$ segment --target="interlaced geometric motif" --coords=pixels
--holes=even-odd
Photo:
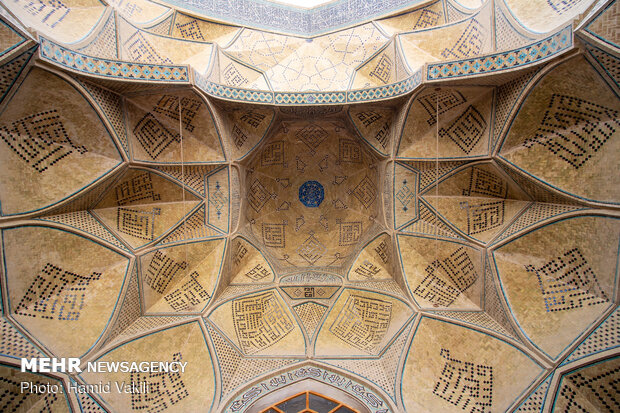
[[[467,234],[470,235],[487,231],[501,226],[504,222],[505,201],[498,201],[496,202],[488,202],[475,205],[471,205],[467,202],[460,203],[461,207],[467,210]]]
[[[258,179],[255,179],[250,188],[248,195],[248,202],[251,207],[257,212],[261,210],[271,197],[271,195]]]
[[[240,346],[244,353],[248,354],[252,354],[262,350],[278,342],[291,332],[294,328],[293,322],[273,292],[265,292],[258,294],[249,296],[233,300],[232,311],[233,322]]]
[[[146,113],[142,119],[137,124],[133,131],[138,141],[151,158],[155,160],[171,143],[175,142],[180,143],[182,139],[178,133],[169,131],[163,124],[150,113]]]
[[[253,111],[246,111],[240,118],[240,120],[246,123],[251,126],[255,129],[257,129],[265,118],[266,118],[266,115]]]
[[[225,82],[228,86],[237,87],[241,87],[248,83],[249,83],[248,79],[241,74],[241,73],[233,63],[229,63],[224,69],[222,73],[223,79],[224,77]]]
[[[553,94],[541,123],[534,137],[526,139],[522,146],[530,148],[535,144],[540,144],[569,164],[578,169],[596,153],[615,133],[620,124],[618,120],[619,115],[618,111],[575,97],[565,95]]]
[[[312,233],[299,247],[296,252],[305,260],[311,265],[312,265],[322,257],[326,250],[326,248]]]
[[[461,361],[450,357],[450,351],[442,347],[440,355],[446,360],[440,376],[433,390],[433,394],[458,407],[471,413],[485,413],[491,411],[493,390],[493,366],[477,365],[473,363]]]
[[[263,279],[272,275],[271,271],[267,268],[263,267],[263,265],[262,264],[258,264],[249,271],[244,274],[247,277],[255,281],[259,281]]]
[[[117,229],[121,232],[132,236],[150,241],[154,239],[154,226],[155,216],[162,214],[160,208],[152,208],[151,212],[137,210],[125,208],[117,208]]]
[[[547,0],[547,2],[552,9],[559,14],[562,14],[567,11],[571,9],[572,7],[580,2],[580,0]]]
[[[374,77],[381,81],[382,83],[386,84],[389,82],[393,64],[392,60],[386,54],[382,54],[377,64],[374,68],[369,74],[369,76]]]
[[[31,284],[15,309],[13,313],[31,317],[40,317],[46,319],[57,319],[63,321],[77,321],[85,304],[85,292],[90,283],[101,278],[102,273],[94,272],[86,277],[67,271],[55,265],[47,263]]]
[[[183,24],[175,23],[176,26],[179,31],[179,35],[183,38],[198,41],[206,41],[201,31],[197,21],[195,19]]]
[[[263,241],[266,246],[278,248],[285,248],[285,228],[286,224],[280,224],[262,223],[262,235]]]
[[[52,28],[56,27],[69,14],[70,10],[61,0],[32,0],[24,3],[23,6],[24,10],[34,16],[38,16],[41,22],[46,24]]]
[[[163,95],[153,109],[153,112],[162,114],[177,122],[179,121],[179,112],[181,113],[182,123],[185,129],[190,132],[193,132],[195,126],[190,124],[202,106],[202,102],[196,99],[185,97],[180,98],[181,109],[179,111],[179,97],[172,95]]]
[[[327,131],[318,125],[311,123],[298,131],[295,136],[310,148],[310,153],[314,156],[315,151],[320,145],[327,137],[329,135]]]
[[[353,245],[357,243],[363,231],[363,226],[362,222],[342,222],[339,220],[336,221],[339,226],[339,246]]]
[[[445,59],[460,59],[480,54],[485,38],[485,31],[483,26],[476,19],[471,19],[468,25],[455,44],[450,48],[446,48],[441,52],[441,56]]]
[[[5,412],[15,412],[30,411],[29,407],[35,406],[42,413],[49,413],[56,411],[54,405],[60,399],[57,393],[50,392],[46,392],[42,394],[38,394],[34,392],[25,391],[21,391],[21,383],[20,379],[14,380],[10,377],[0,377],[0,405]],[[32,386],[46,386],[47,383],[37,380],[32,380],[29,376],[28,381],[32,382]],[[24,376],[21,380],[25,380]],[[66,403],[64,407],[66,410]]]
[[[430,27],[437,25],[438,20],[441,16],[441,13],[428,9],[424,9],[421,13],[412,29],[413,30]]]
[[[56,109],[48,111],[38,113],[12,122],[11,129],[4,126],[0,127],[0,136],[19,157],[40,173],[44,172],[50,167],[69,155],[75,150],[82,155],[87,152],[86,146],[78,146],[73,143],[64,126]]]
[[[338,163],[347,162],[358,163],[362,161],[362,154],[360,145],[356,141],[348,139],[339,139],[339,152]]]
[[[354,295],[350,295],[342,309],[329,329],[333,334],[344,342],[368,353],[373,354],[381,343],[390,325],[392,313],[392,303],[378,299]]]
[[[541,290],[545,306],[547,312],[570,310],[583,307],[584,303],[588,305],[595,305],[609,302],[609,299],[601,287],[595,274],[583,256],[580,250],[576,247],[566,252],[561,256],[538,268],[531,265],[525,265],[526,271],[535,273]]]
[[[261,166],[280,165],[285,166],[285,141],[274,141],[265,146],[261,154]]]
[[[438,135],[443,138],[448,137],[465,153],[469,154],[479,141],[486,130],[487,124],[484,118],[474,106],[470,105],[449,127],[440,129]]]
[[[131,406],[132,410],[139,410],[148,413],[157,413],[165,410],[173,406],[185,398],[190,396],[181,377],[181,370],[174,372],[150,372],[146,373],[138,372],[130,372],[130,382],[138,386],[143,385],[150,391],[146,392],[131,392]],[[173,354],[172,359],[173,362],[182,362],[182,354],[178,352]]]
[[[377,189],[373,181],[368,178],[366,175],[361,182],[355,187],[352,193],[360,202],[363,206],[367,209],[372,205],[376,198],[377,194]]]
[[[164,296],[165,301],[171,306],[174,311],[189,311],[194,307],[208,300],[211,296],[198,281],[199,275],[196,271],[190,274],[190,280],[184,283],[183,285]]]
[[[115,187],[115,193],[118,206],[121,206],[142,200],[159,201],[162,197],[154,192],[153,185],[150,173],[145,172],[135,176],[130,180],[122,182]]]
[[[130,61],[154,64],[174,64],[169,58],[164,58],[158,54],[154,47],[150,44],[141,31],[137,30],[124,44],[128,53],[126,60]]]
[[[144,282],[159,294],[163,294],[171,281],[181,270],[187,269],[188,263],[184,261],[178,262],[166,256],[163,252],[158,250],[155,253],[149,264],[145,274]]]
[[[478,195],[495,197],[500,198],[506,198],[508,186],[506,182],[498,175],[473,166],[471,170],[468,189],[463,190],[463,196],[473,196]]]
[[[466,98],[459,92],[454,90],[443,90],[438,92],[434,92],[421,96],[417,99],[418,103],[424,108],[428,115],[427,123],[431,126],[437,122],[437,116],[442,114],[466,102]]]
[[[563,384],[558,393],[556,404],[563,412],[615,412],[620,411],[620,401],[618,398],[618,378],[620,374],[620,358],[616,358],[581,369],[564,377],[562,384]]]

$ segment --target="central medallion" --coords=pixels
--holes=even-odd
[[[315,181],[307,181],[301,185],[299,189],[299,200],[307,207],[313,208],[317,207],[321,204],[324,199],[324,188],[319,182]]]

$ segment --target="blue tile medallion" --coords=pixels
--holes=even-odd
[[[321,204],[324,199],[324,188],[319,182],[315,181],[307,181],[301,185],[299,189],[299,200],[307,207],[312,208],[316,208]]]

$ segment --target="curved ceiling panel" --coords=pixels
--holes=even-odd
[[[525,335],[541,350],[550,357],[555,359],[613,305],[614,292],[617,287],[617,270],[620,221],[614,217],[587,216],[568,219],[541,227],[493,251],[496,266],[505,296],[514,316]]]
[[[349,270],[348,279],[352,281],[387,279],[391,279],[393,273],[394,257],[392,249],[392,239],[386,232],[377,237],[365,246]]]
[[[156,250],[140,257],[142,288],[146,313],[168,313],[202,312],[210,301],[219,280],[226,243],[223,239],[181,244]]]
[[[616,203],[620,198],[620,189],[617,185],[607,186],[608,179],[615,177],[620,169],[620,162],[616,155],[620,149],[620,123],[618,119],[620,111],[620,100],[584,57],[576,57],[553,68],[532,89],[520,108],[508,132],[500,152],[501,156],[525,172],[566,193],[594,201]]]
[[[41,209],[68,197],[99,179],[121,163],[122,159],[110,134],[93,108],[76,87],[57,75],[34,67],[9,101],[21,103],[10,105],[0,115],[0,134],[2,149],[0,153],[0,198],[3,215],[12,215]],[[76,167],[81,173],[75,173]]]
[[[511,13],[517,21],[527,29],[539,33],[546,32],[557,27],[557,19],[560,18],[568,20],[577,16],[582,13],[590,6],[592,2],[585,0],[572,0],[568,1],[562,0],[532,0],[528,1],[512,0],[504,0]]]
[[[272,268],[259,249],[242,237],[237,237],[232,241],[231,252],[231,273],[230,278],[232,284],[266,283],[275,281],[275,275]]]
[[[101,199],[93,208],[92,214],[135,250],[158,239],[178,224],[200,204],[199,198],[181,186],[153,172],[141,169],[129,169],[112,187],[108,189]]]
[[[414,300],[421,308],[430,309],[438,309],[481,310],[481,302],[484,285],[483,257],[480,251],[476,248],[463,243],[406,235],[398,235],[399,249],[406,280]]]
[[[102,362],[124,362],[131,360],[138,363],[144,361],[149,362],[154,361],[183,363],[183,368],[177,372],[121,372],[84,372],[80,376],[87,384],[110,383],[112,387],[120,384],[122,391],[114,389],[101,396],[110,407],[118,411],[124,411],[129,405],[135,410],[165,410],[171,412],[205,411],[211,408],[215,394],[214,366],[209,351],[205,334],[198,322],[192,322],[150,334],[117,347],[96,359]],[[149,391],[138,392],[134,389]],[[137,387],[131,388],[132,382]],[[129,386],[128,392],[125,386]]]
[[[394,111],[388,108],[378,107],[365,107],[355,108],[349,109],[349,115],[359,134],[362,138],[382,155],[389,155],[392,151],[394,128]]]
[[[0,24],[0,57],[2,57],[21,44],[26,41],[25,37],[17,31],[3,21]]]
[[[604,9],[600,13],[586,28],[586,30],[605,42],[613,46],[618,47],[620,44],[620,35],[617,30],[614,30],[616,18],[620,12],[620,4],[614,0]]]
[[[208,317],[226,336],[233,343],[241,350],[242,354],[250,356],[305,356],[305,342],[301,328],[289,308],[275,288],[257,293],[243,296],[219,305]]]
[[[378,20],[378,25],[391,36],[400,32],[406,32],[428,28],[447,23],[446,15],[441,1],[434,1],[427,5],[402,14],[384,19]]]
[[[485,156],[489,153],[491,125],[491,112],[493,96],[493,89],[486,87],[464,87],[462,88],[444,88],[424,89],[412,102],[402,132],[397,154],[398,158],[415,159],[458,158],[467,158]]]
[[[304,91],[343,90],[347,89],[356,67],[368,59],[389,40],[372,23],[307,40],[260,32],[246,29],[227,50],[243,61],[264,71],[274,91]]]
[[[23,226],[2,231],[5,260],[5,274],[8,292],[10,313],[14,320],[35,337],[57,357],[77,357],[87,352],[97,341],[108,324],[117,303],[129,266],[129,259],[86,238],[61,230],[43,227]]]
[[[506,178],[494,165],[482,163],[460,170],[444,179],[423,193],[422,197],[436,213],[464,234],[478,241],[488,242],[504,229],[513,219],[529,205],[530,198],[512,181]]]
[[[274,120],[275,116],[275,110],[259,107],[250,108],[239,106],[234,106],[230,105],[222,108],[226,115],[224,120],[226,125],[227,131],[224,135],[228,148],[228,152],[233,159],[241,159],[248,155],[262,140],[266,135]]]
[[[62,1],[44,0],[33,1],[29,0],[14,0],[5,4],[21,21],[43,33],[65,43],[73,43],[87,36],[106,12],[106,4],[98,0],[66,0]]]
[[[465,20],[436,27],[430,26],[426,29],[398,34],[409,67],[414,71],[420,68],[426,63],[442,60],[455,60],[478,56],[492,51],[493,36],[487,25],[491,18],[491,2],[486,2],[485,6],[475,14]]]
[[[134,160],[153,163],[210,163],[224,161],[225,157],[220,139],[220,133],[216,126],[211,110],[203,99],[192,91],[167,94],[157,94],[133,97],[127,101],[128,122]]]
[[[121,18],[118,27],[120,57],[124,60],[157,65],[161,64],[176,65],[189,64],[200,73],[205,73],[209,67],[213,46],[212,44],[174,38],[151,33],[137,28]]]
[[[478,411],[507,411],[511,405],[544,370],[528,356],[511,345],[493,337],[465,327],[458,327],[450,323],[423,317],[415,332],[404,367],[402,388],[417,390],[403,392],[403,402],[407,411],[436,411],[449,412]],[[462,343],[471,343],[464,347]]]
[[[0,365],[0,377],[2,377],[2,393],[15,395],[4,400],[2,406],[5,411],[26,411],[25,409],[54,411],[60,413],[68,413],[72,411],[66,393],[66,389],[62,381],[38,374],[34,374],[26,372],[21,372],[19,368],[4,365]],[[46,392],[39,392],[38,389],[46,389]],[[24,389],[23,384],[24,382],[28,387]],[[48,387],[52,391],[47,391]]]
[[[382,353],[386,346],[403,327],[413,314],[412,310],[401,300],[390,296],[351,288],[343,291],[333,305],[318,331],[315,346],[315,353],[317,357],[330,357],[350,354],[363,357],[372,356],[377,356]]]
[[[177,12],[174,17],[174,23],[171,28],[171,36],[177,38],[196,41],[207,42],[212,42],[224,47],[234,38],[241,29],[239,27],[215,23],[195,17],[185,13]]]

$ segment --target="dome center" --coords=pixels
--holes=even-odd
[[[321,183],[311,180],[302,184],[299,189],[299,200],[307,207],[312,208],[316,208],[321,204],[324,199],[324,189]]]

